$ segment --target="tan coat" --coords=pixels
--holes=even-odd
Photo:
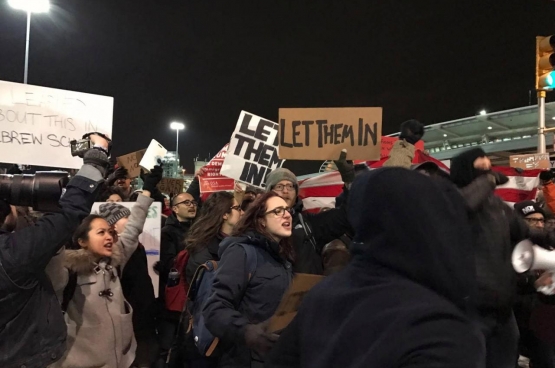
[[[82,367],[129,368],[135,359],[136,342],[134,336],[132,321],[132,309],[124,298],[117,269],[118,265],[121,270],[138,246],[138,237],[142,231],[152,199],[141,195],[132,209],[127,225],[114,247],[112,257],[96,261],[92,254],[85,249],[75,250],[66,250],[54,259],[48,267],[49,276],[60,299],[68,280],[69,270],[77,273],[77,286],[74,294],[69,303],[65,317],[68,330],[67,351],[59,361],[49,367],[58,368],[78,368]]]
[[[405,168],[410,169],[413,160],[415,155],[415,146],[409,143],[404,140],[397,140],[394,144],[390,153],[389,159],[384,163],[383,167],[401,167]]]

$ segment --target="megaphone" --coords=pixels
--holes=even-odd
[[[516,272],[521,273],[531,270],[555,270],[555,251],[550,251],[533,244],[530,240],[522,240],[514,249],[512,255],[512,265]]]

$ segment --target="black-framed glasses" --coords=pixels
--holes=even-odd
[[[240,205],[235,205],[237,206],[231,206],[230,209],[233,210],[240,211],[238,212],[242,211],[242,209]]]
[[[291,184],[276,184],[273,188],[273,190],[279,192],[283,192],[284,189],[288,189],[286,190],[289,191],[289,192],[294,190],[296,188]]]
[[[275,214],[278,217],[284,217],[287,212],[290,216],[291,214],[291,209],[288,207],[278,207],[274,209],[266,212],[264,215],[267,215],[271,213]]]
[[[545,220],[544,219],[536,218],[524,218],[526,219],[524,220],[533,225],[541,224],[545,224]]]
[[[174,205],[175,206],[177,206],[181,204],[184,204],[189,207],[192,206],[197,206],[198,204],[196,201],[192,200],[186,200],[181,202],[180,202]]]

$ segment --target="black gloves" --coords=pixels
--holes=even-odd
[[[355,174],[353,162],[349,160],[348,162],[346,159],[347,153],[345,149],[343,149],[338,160],[334,160],[334,162],[337,167],[339,172],[344,183],[352,183],[355,178]]]
[[[162,180],[163,174],[163,170],[161,162],[160,164],[155,166],[148,174],[141,173],[141,178],[144,182],[143,186],[143,190],[150,191],[148,192],[154,193],[157,189],[157,184]]]
[[[502,174],[498,172],[492,171],[487,175],[490,175],[492,179],[492,181],[494,181],[496,186],[502,185],[506,184],[509,180],[508,177],[503,174]]]
[[[263,354],[269,351],[273,346],[273,344],[280,338],[277,334],[266,332],[266,329],[269,323],[269,321],[261,323],[254,325],[255,324],[250,324],[245,327],[245,342],[247,347],[255,351],[259,354]]]
[[[546,170],[548,171],[542,171],[539,176],[540,180],[543,182],[548,182],[553,180],[554,178],[554,173],[550,170]]]
[[[411,144],[415,144],[423,137],[424,133],[424,125],[416,120],[412,119],[402,123],[400,127],[400,134],[399,138],[406,141]]]
[[[113,186],[115,182],[119,179],[124,179],[128,177],[129,175],[127,169],[124,167],[118,167],[107,179],[107,185],[109,186]]]
[[[98,169],[103,177],[104,177],[109,165],[108,157],[104,151],[92,148],[88,150],[85,154],[83,158],[83,162],[94,167]]]

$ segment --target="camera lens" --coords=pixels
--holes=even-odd
[[[67,172],[54,171],[52,172],[38,172],[34,175],[0,175],[0,198],[6,200],[10,205],[32,207],[35,211],[46,212],[58,212],[60,209],[58,202],[63,191],[69,180]]]

